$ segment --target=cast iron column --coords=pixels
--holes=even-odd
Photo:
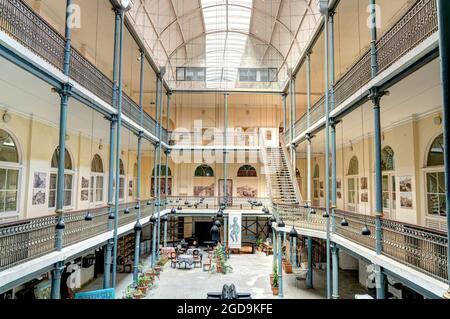
[[[65,143],[67,127],[67,117],[68,101],[71,94],[71,84],[67,82],[62,85],[58,92],[60,96],[60,111],[59,144],[58,148],[59,152],[58,163],[57,186],[56,197],[56,213],[58,217],[55,233],[55,247],[57,251],[61,251],[63,247],[63,241],[65,225],[64,220],[64,185],[65,153]],[[67,0],[66,4],[66,8],[64,60],[64,65],[63,72],[68,78],[70,74],[71,39],[71,27],[69,24],[72,12],[71,13],[72,0]],[[60,299],[61,274],[64,269],[64,263],[57,263],[52,271],[51,295],[52,299]]]
[[[124,15],[124,11],[118,8],[120,17],[119,51],[118,66],[118,88],[117,99],[118,97],[117,106],[117,124],[116,141],[115,164],[115,177],[116,185],[114,193],[114,213],[115,217],[114,222],[114,257],[113,261],[112,284],[112,288],[116,287],[116,267],[118,252],[118,238],[119,216],[119,192],[120,164],[121,142],[122,111],[123,95],[123,47]]]
[[[438,10],[440,49],[441,70],[443,111],[444,158],[445,166],[446,203],[450,203],[450,126],[450,75],[450,19],[450,2],[447,0],[438,0]],[[450,234],[450,205],[447,204],[446,209],[448,234]],[[450,288],[444,296],[445,299],[450,299]],[[450,267],[448,267],[448,274],[449,286],[450,284]],[[450,265],[450,254],[447,253],[448,260],[447,265]],[[448,251],[450,251],[450,242],[448,242]]]
[[[161,182],[162,166],[161,168],[162,160],[162,132],[163,126],[162,122],[163,116],[163,106],[162,104],[163,100],[162,96],[163,92],[163,77],[165,73],[165,68],[161,68],[160,79],[159,77],[160,85],[160,95],[159,104],[160,102],[159,111],[159,122],[158,139],[159,143],[158,152],[158,186],[157,191],[158,211],[157,234],[157,248],[156,252],[157,260],[159,260],[160,256],[160,250],[161,228],[161,206],[162,208],[161,199]]]
[[[313,244],[312,237],[308,237],[307,240],[308,238],[308,266],[307,283],[307,287],[308,289],[312,289],[313,287],[313,261],[312,263],[313,253],[312,255]]]
[[[332,263],[333,283],[333,289],[332,298],[335,299],[339,299],[339,250],[335,242],[332,245]]]

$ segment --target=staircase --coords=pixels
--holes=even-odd
[[[285,147],[283,139],[276,148],[276,146],[267,146],[264,140],[263,136],[261,136],[261,155],[265,170],[266,179],[268,194],[271,200],[273,211],[286,222],[292,221],[294,214],[302,209],[301,202],[302,201],[299,188]]]

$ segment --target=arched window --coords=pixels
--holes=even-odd
[[[348,188],[347,205],[347,209],[351,211],[356,211],[359,203],[359,162],[357,157],[353,156],[349,162],[347,182]]]
[[[256,169],[252,166],[248,165],[243,165],[245,166],[240,167],[237,174],[238,177],[257,177],[257,173]]]
[[[164,177],[166,176],[166,167],[165,165],[161,165],[161,176]],[[172,173],[170,167],[168,169],[168,176],[172,176]],[[152,174],[153,178],[155,175],[155,169],[153,169]],[[159,165],[157,169],[158,171],[159,167]]]
[[[383,148],[381,156],[381,163],[382,171],[393,171],[395,170],[394,153],[393,149],[391,147],[387,146],[384,148]]]
[[[396,177],[394,172],[395,170],[395,154],[393,150],[389,145],[383,148],[381,155],[381,167],[383,172],[382,181],[382,190],[383,210],[387,218],[395,219],[396,201],[397,196],[396,191]]]
[[[347,175],[351,176],[360,174],[359,173],[359,162],[356,156],[353,156],[350,161]]]
[[[320,171],[319,166],[320,165],[316,164],[314,169],[313,182],[313,197],[315,201],[319,200],[319,196],[320,180],[319,182],[320,176]],[[316,203],[317,205],[317,202]]]
[[[161,172],[161,176],[160,191],[161,195],[166,195],[166,169],[166,165],[157,166],[157,170],[156,172],[159,173],[159,168],[160,166]],[[171,193],[172,187],[172,177],[171,179],[172,173],[170,167],[168,167],[167,173],[168,171],[167,179],[168,183],[167,190],[168,194],[167,195],[170,196],[172,192]],[[152,196],[155,196],[154,193],[155,174],[155,169],[152,170],[151,188],[151,192]]]
[[[103,162],[101,158],[98,154],[95,154],[92,160],[91,165],[91,177],[90,200],[91,203],[103,203],[104,183],[104,173]]]
[[[426,193],[427,211],[428,215],[446,217],[445,179],[444,166],[444,151],[443,136],[441,133],[433,142],[428,152],[426,178]]]
[[[18,190],[20,170],[19,161],[19,152],[16,144],[11,135],[7,132],[1,129],[0,130],[0,219],[10,217],[16,217],[18,213],[17,209],[18,205]],[[47,186],[43,185],[44,189]]]
[[[206,165],[202,165],[196,168],[194,177],[214,177],[214,172],[212,168],[210,166]]]
[[[67,149],[65,149],[64,162],[64,207],[69,209],[72,205],[73,185],[73,177],[74,173],[72,164],[72,160],[70,154]],[[56,195],[58,174],[57,169],[60,155],[60,151],[59,146],[54,152],[51,161],[50,185],[49,186],[49,199],[48,208],[56,208]],[[35,178],[35,184],[36,182],[36,176]]]
[[[119,199],[124,199],[125,195],[125,178],[126,180],[125,173],[125,168],[122,159],[120,159],[119,164]]]

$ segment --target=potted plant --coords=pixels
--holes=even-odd
[[[125,289],[125,291],[123,297],[123,299],[134,299],[134,295],[135,289],[133,287],[129,286]]]
[[[276,269],[275,269],[272,285],[272,291],[274,296],[277,296],[279,292],[279,291],[278,274]]]
[[[137,286],[136,290],[138,290],[144,294],[144,295],[146,294],[150,284],[150,280],[148,277],[142,276],[140,277],[139,277],[137,282]]]
[[[223,246],[219,243],[216,247],[214,251],[214,258],[216,262],[215,263],[214,271],[218,273],[226,274],[232,271],[232,267],[231,266],[226,264],[225,254],[223,248]]]
[[[287,260],[286,259],[283,263],[283,267],[284,271],[288,274],[291,274],[292,272],[292,264]]]
[[[141,299],[145,298],[145,294],[141,291],[142,290],[136,289],[133,294],[133,298],[136,299]]]
[[[258,239],[255,244],[257,249],[257,251],[261,252],[262,250],[263,243],[263,239]]]
[[[277,265],[275,261],[273,264],[273,272],[270,276],[270,283],[271,287],[273,285],[274,275],[277,271]]]

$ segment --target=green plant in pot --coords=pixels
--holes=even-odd
[[[131,287],[133,286],[128,286],[125,290],[124,292],[123,299],[134,299],[135,288]]]
[[[226,263],[225,252],[224,254],[223,246],[219,243],[216,247],[214,251],[213,260],[216,260],[216,264],[215,271],[218,273],[226,274],[231,272],[232,271],[232,267]]]
[[[275,266],[274,269],[274,273],[273,275],[272,290],[274,296],[278,295],[279,291],[278,273],[278,272]]]

